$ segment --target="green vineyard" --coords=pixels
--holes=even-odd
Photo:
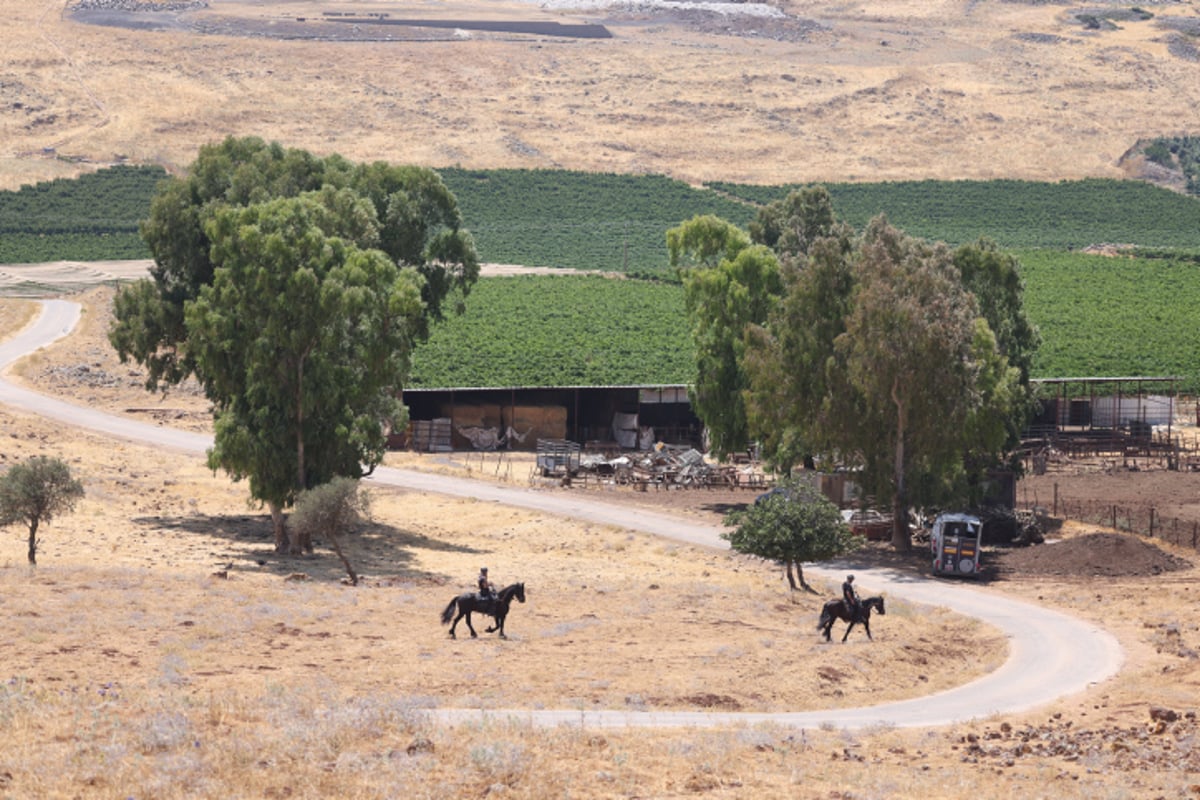
[[[664,231],[698,214],[713,214],[745,226],[762,204],[784,197],[791,187],[716,184],[699,188],[663,177],[538,170],[471,170],[442,169],[485,262],[620,273],[654,280],[610,280],[596,277],[488,279],[471,294],[468,313],[441,325],[415,355],[413,385],[422,387],[596,385],[689,382],[691,357],[680,288],[668,267]],[[1044,183],[1002,180],[828,185],[838,214],[859,229],[880,212],[912,235],[959,244],[987,236],[1018,254],[1024,267],[1027,309],[1044,337],[1034,368],[1036,377],[1126,375],[1181,376],[1185,391],[1200,392],[1200,346],[1192,326],[1200,300],[1200,199],[1135,182],[1096,180]],[[58,180],[0,194],[0,263],[149,257],[136,230],[164,173],[159,168],[121,166],[71,180]],[[1081,254],[1082,248],[1103,244],[1123,245],[1116,257]]]

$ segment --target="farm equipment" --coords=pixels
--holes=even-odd
[[[536,464],[544,477],[558,477],[569,479],[577,473],[580,467],[581,447],[578,443],[560,439],[538,439],[536,445],[537,449]]]
[[[982,523],[977,516],[955,513],[938,514],[934,522],[930,538],[930,544],[933,555],[933,573],[969,577],[980,577]]]

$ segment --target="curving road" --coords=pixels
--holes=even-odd
[[[915,699],[866,707],[806,712],[742,713],[663,711],[440,709],[431,713],[450,723],[493,718],[515,719],[537,725],[581,724],[591,727],[675,727],[774,724],[804,728],[831,727],[843,728],[940,726],[1030,709],[1084,690],[1117,674],[1124,658],[1116,639],[1100,628],[1067,615],[957,583],[856,566],[851,559],[832,568],[806,567],[807,573],[836,580],[848,566],[860,573],[860,584],[916,604],[945,607],[983,621],[1001,630],[1008,638],[1010,657],[999,669],[963,686]],[[563,493],[536,491],[398,469],[378,468],[371,482],[408,490],[464,496],[630,529],[700,546],[726,549],[718,529],[639,509],[612,506]],[[72,404],[13,385],[0,376],[0,403],[112,436],[189,453],[202,453],[211,445],[211,437],[147,424]],[[78,321],[80,306],[63,300],[42,301],[42,314],[15,337],[0,344],[0,369],[69,333]]]

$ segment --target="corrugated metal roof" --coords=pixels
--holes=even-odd
[[[404,392],[489,391],[532,391],[595,390],[631,389],[667,390],[686,389],[690,388],[691,384],[626,384],[622,385],[576,385],[554,386],[533,386],[439,387],[416,387],[403,389]]]

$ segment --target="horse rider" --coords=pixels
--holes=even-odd
[[[485,565],[480,570],[477,580],[479,594],[481,599],[485,601],[493,601],[497,598],[495,588],[488,575],[488,569]]]
[[[857,618],[860,614],[861,608],[861,602],[855,587],[854,586],[854,575],[850,573],[842,585],[843,599],[847,607],[847,611],[851,614],[853,618]]]

